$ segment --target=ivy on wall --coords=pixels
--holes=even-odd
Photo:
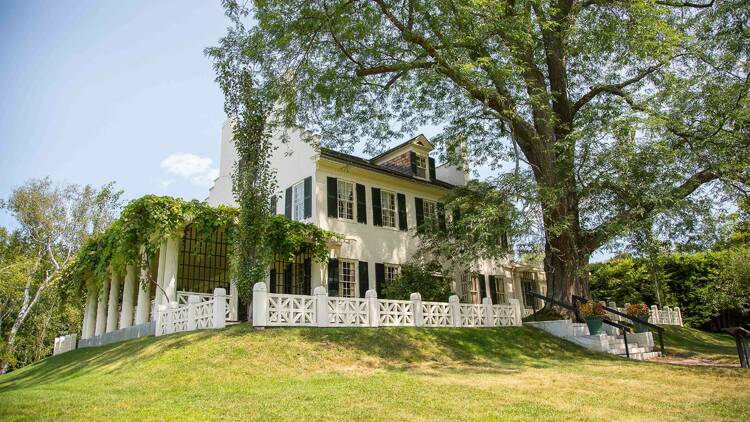
[[[199,241],[208,241],[218,229],[224,228],[230,257],[235,256],[240,248],[236,240],[239,229],[239,209],[227,206],[211,207],[207,203],[195,200],[191,201],[163,196],[147,195],[129,203],[123,210],[119,219],[113,222],[107,230],[92,238],[80,249],[76,256],[61,274],[61,280],[69,290],[81,290],[88,280],[99,287],[112,271],[124,274],[128,265],[148,266],[162,243],[172,236],[180,237],[187,225],[192,224],[196,229]],[[269,230],[268,247],[272,253],[291,260],[298,252],[308,251],[317,262],[327,262],[329,241],[337,239],[338,235],[309,224],[289,220],[282,216],[271,216],[269,220]],[[241,296],[250,293],[240,291]]]

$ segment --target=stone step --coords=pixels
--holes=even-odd
[[[646,353],[646,349],[642,347],[629,347],[628,349],[631,356],[635,354],[642,353]],[[609,351],[610,354],[622,355],[626,355],[626,350],[623,346],[622,348],[611,348]]]
[[[630,359],[639,360],[648,360],[657,358],[661,356],[661,352],[645,352],[643,353],[631,353],[630,358]]]

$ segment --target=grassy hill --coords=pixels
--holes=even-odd
[[[31,419],[95,420],[238,419],[276,420],[341,419],[391,420],[532,419],[672,419],[747,420],[750,415],[750,372],[741,369],[679,366],[632,361],[591,353],[532,328],[464,329],[269,329],[257,332],[244,325],[217,331],[203,331],[156,338],[151,337],[92,349],[84,349],[47,359],[0,378],[0,420]]]

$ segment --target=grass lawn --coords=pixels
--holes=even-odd
[[[735,342],[734,338],[727,334],[710,333],[687,327],[664,326],[665,330],[664,337],[665,347],[667,355],[699,359],[713,362],[738,365],[739,361]],[[658,342],[658,337],[654,340]]]
[[[568,419],[573,420],[748,420],[750,416],[750,372],[737,368],[690,367],[633,361],[591,353],[530,327],[482,329],[414,329],[410,328],[348,329],[269,329],[255,332],[245,324],[218,331],[203,331],[156,338],[151,337],[92,349],[84,349],[47,359],[0,378],[0,420],[32,419],[91,420],[239,419],[272,420],[429,420],[497,419],[530,420]]]

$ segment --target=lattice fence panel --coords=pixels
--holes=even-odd
[[[311,296],[299,295],[273,294],[268,294],[268,315],[267,324],[270,326],[313,326],[317,323],[316,316],[316,305],[315,298]]]
[[[411,301],[401,300],[379,300],[379,326],[414,326],[413,308],[413,304]]]
[[[369,326],[369,307],[367,299],[357,298],[328,298],[329,325],[334,326]]]
[[[449,303],[437,302],[422,302],[423,321],[425,326],[438,327],[449,327],[453,325],[452,307]]]

